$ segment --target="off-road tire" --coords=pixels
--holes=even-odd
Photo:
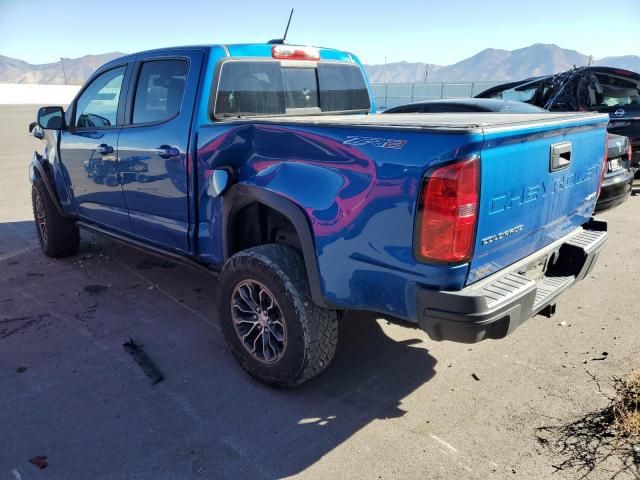
[[[59,214],[47,190],[43,180],[39,178],[33,182],[32,189],[32,204],[37,235],[43,252],[46,255],[53,258],[58,258],[71,256],[78,253],[80,237],[79,230],[74,222],[63,217]]]
[[[290,388],[297,386],[316,376],[326,369],[335,354],[338,338],[338,311],[317,306],[312,301],[302,254],[294,249],[283,245],[270,244],[251,248],[236,254],[227,261],[219,277],[217,294],[218,316],[224,334],[231,351],[242,367],[254,378],[273,387]],[[246,280],[258,282],[267,287],[273,295],[285,318],[287,345],[281,358],[273,363],[266,364],[255,359],[243,345],[235,328],[231,313],[233,292],[237,285]]]

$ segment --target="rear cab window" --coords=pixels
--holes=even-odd
[[[224,119],[253,116],[296,115],[327,113],[339,113],[368,112],[371,107],[369,95],[365,79],[359,66],[355,64],[344,62],[283,62],[267,59],[232,59],[222,63],[220,68],[217,91],[215,92],[213,114],[215,119]]]

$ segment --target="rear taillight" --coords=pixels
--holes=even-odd
[[[602,168],[599,186],[598,191],[598,198],[600,195],[602,187],[604,176],[607,168],[608,154],[608,145],[609,137],[607,134],[606,138]]]
[[[285,45],[274,45],[272,48],[272,57],[276,59],[291,60],[303,60],[318,61],[320,57],[319,49],[314,47],[309,47]]]
[[[416,257],[420,260],[444,263],[461,263],[469,260],[472,254],[478,214],[480,168],[480,157],[474,157],[443,166],[433,171],[423,182],[419,200],[416,229],[415,248]]]

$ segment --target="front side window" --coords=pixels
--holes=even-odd
[[[108,71],[97,77],[84,91],[79,98],[76,105],[76,128],[108,128],[116,125],[119,100],[126,67],[122,66]]]
[[[133,124],[139,124],[165,121],[174,117],[179,113],[183,98],[188,70],[188,62],[184,60],[177,60],[157,60],[144,62],[141,67],[136,89],[133,110]]]
[[[230,118],[244,116],[271,115],[329,112],[358,111],[368,111],[370,107],[369,95],[363,74],[358,66],[353,64],[326,63],[320,62],[317,66],[282,66],[280,62],[263,60],[226,61],[221,68],[218,88],[215,99],[215,116],[219,118]]]

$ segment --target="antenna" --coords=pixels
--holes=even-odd
[[[292,7],[290,14],[284,34],[283,38],[270,40],[268,43],[271,44],[287,44],[286,39],[290,25],[294,11]]]
[[[294,12],[294,8],[292,8],[290,14],[288,21],[283,38],[283,42],[286,42],[286,40],[289,28],[292,18]]]

